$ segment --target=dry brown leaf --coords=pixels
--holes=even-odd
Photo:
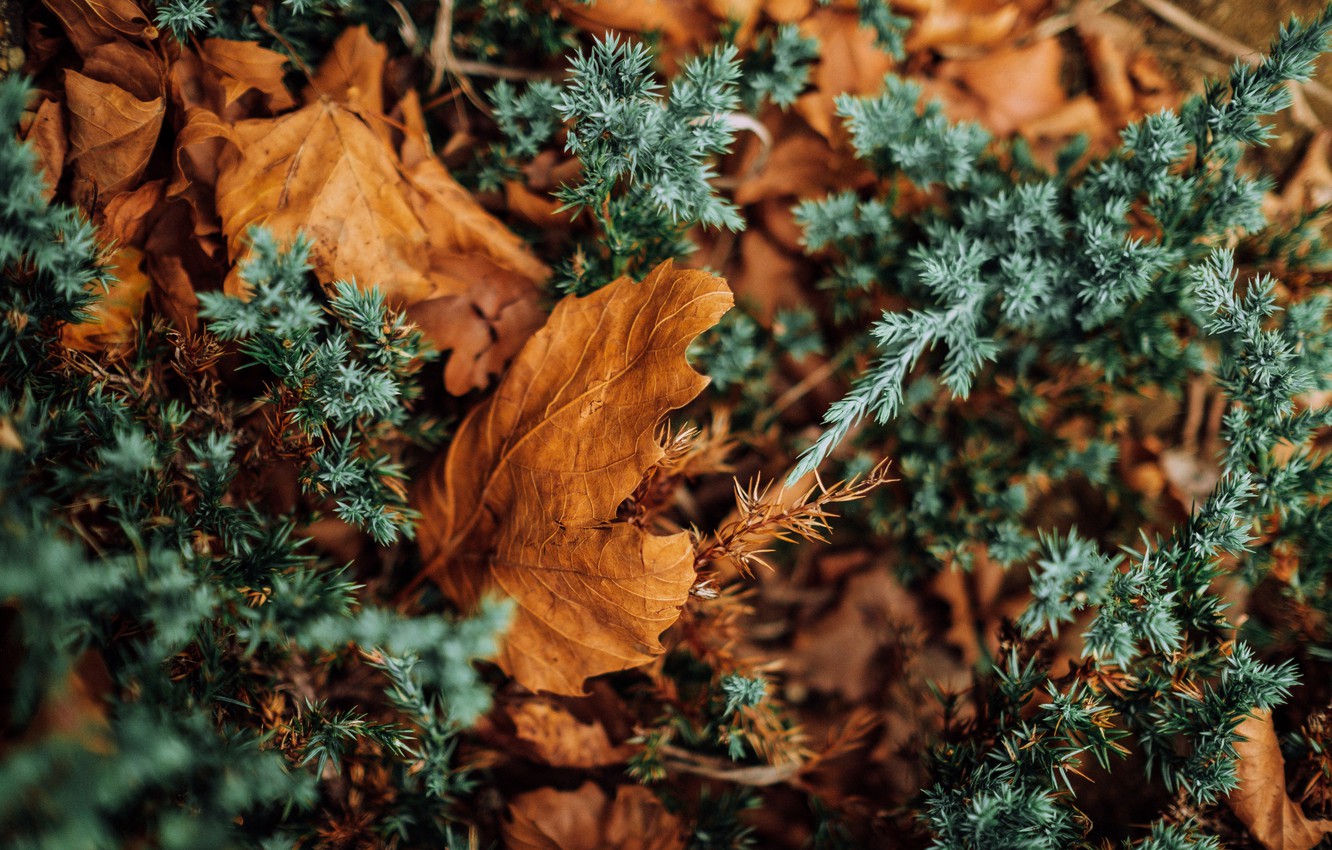
[[[166,88],[166,70],[164,62],[154,50],[123,40],[116,40],[92,48],[84,58],[80,70],[83,75],[100,82],[116,85],[142,101],[150,101],[164,95]]]
[[[598,37],[610,30],[639,33],[653,32],[659,36],[658,54],[667,70],[671,70],[680,58],[697,53],[699,44],[715,38],[717,20],[695,0],[600,0],[592,5],[576,0],[557,0],[560,14],[579,27]]]
[[[1228,800],[1230,807],[1258,841],[1269,850],[1310,850],[1332,831],[1332,821],[1322,820],[1310,821],[1286,792],[1285,764],[1269,710],[1255,710],[1253,716],[1245,716],[1236,730],[1245,739],[1236,743],[1239,786],[1230,793]]]
[[[824,616],[797,632],[792,649],[793,678],[809,688],[838,695],[857,702],[886,685],[886,681],[873,676],[872,664],[878,652],[904,630],[922,629],[915,601],[883,565],[853,576],[847,583],[840,604]]]
[[[461,292],[428,298],[407,307],[407,315],[436,347],[450,352],[444,375],[445,389],[456,396],[485,386],[521,348],[523,344],[542,324],[545,314],[536,300],[536,289],[530,282],[479,254],[440,255],[438,265],[431,266],[431,280],[442,292]]]
[[[118,86],[94,80],[74,71],[65,71],[65,80],[70,140],[69,161],[74,173],[73,193],[80,202],[87,205],[96,197],[104,198],[134,188],[142,177],[147,167],[162,125],[165,108],[161,96],[144,102]]]
[[[431,253],[434,258],[454,254],[479,254],[514,272],[532,284],[539,284],[547,278],[549,270],[530,250],[520,238],[480,206],[475,197],[459,184],[437,158],[412,153],[412,143],[406,142],[403,151],[404,178],[413,191],[407,195],[420,220],[428,224]]]
[[[423,271],[426,267],[426,231],[399,190],[395,159],[376,135],[358,116],[334,103],[321,100],[280,118],[243,120],[232,128],[237,146],[225,152],[219,168],[216,203],[233,261],[242,254],[247,231],[254,226],[267,226],[281,238],[290,238],[301,229],[312,239],[311,263],[322,283],[355,279],[363,285],[379,285],[393,303],[416,303],[431,291]]]
[[[1126,42],[1121,29],[1098,18],[1079,22],[1078,32],[1082,40],[1090,68],[1103,103],[1121,120],[1131,117],[1136,98],[1129,72],[1129,60],[1132,44]]]
[[[1016,4],[1004,4],[994,9],[979,11],[962,8],[957,3],[935,3],[922,17],[915,21],[908,34],[906,45],[908,51],[915,52],[931,48],[963,46],[973,47],[995,45],[1007,38],[1020,18],[1021,10]]]
[[[724,281],[700,271],[678,271],[666,262],[639,284],[622,278],[584,298],[565,298],[510,366],[494,395],[466,417],[443,462],[428,474],[415,499],[424,517],[420,534],[425,571],[457,604],[471,609],[485,592],[499,590],[517,602],[517,612],[498,659],[500,666],[528,689],[580,695],[587,677],[644,664],[660,652],[659,635],[676,620],[694,578],[692,546],[688,534],[660,536],[617,518],[617,509],[664,453],[653,434],[665,413],[693,399],[708,381],[684,360],[685,347],[728,309],[733,301]]]
[[[306,102],[313,102],[324,96],[362,113],[364,117],[380,118],[384,113],[383,88],[384,65],[387,60],[387,48],[372,39],[365,25],[348,29],[340,35],[324,60],[305,94]]]
[[[45,5],[52,10],[61,22],[77,52],[84,55],[94,46],[121,38],[151,40],[158,37],[158,31],[134,0],[44,0]]]
[[[244,42],[219,39],[206,39],[199,50],[198,57],[205,71],[206,86],[212,89],[215,96],[208,105],[214,111],[223,112],[251,91],[258,93],[266,109],[274,114],[294,107],[297,103],[284,84],[286,57],[255,42]]]
[[[227,139],[232,142],[218,159],[216,207],[233,261],[240,254],[248,228],[263,224],[285,239],[304,231],[313,241],[312,266],[324,284],[343,279],[378,285],[394,305],[407,308],[435,347],[450,353],[445,372],[447,390],[458,395],[485,387],[540,324],[539,286],[550,272],[521,241],[456,182],[431,151],[419,102],[411,94],[397,106],[403,136],[400,149],[390,147],[389,121],[381,114],[384,48],[372,41],[364,28],[354,28],[341,36],[312,85],[308,106],[278,117],[240,121],[229,129],[211,113],[195,108],[181,137],[176,159],[180,174],[171,189],[195,206],[198,233],[205,236],[211,219],[206,194],[186,189],[192,182],[210,183],[210,153]],[[237,292],[241,285],[233,269],[226,289]]]
[[[161,213],[160,205],[165,198],[166,186],[163,180],[159,179],[146,182],[134,190],[116,195],[106,204],[101,230],[105,237],[117,244],[144,245],[152,226]]]
[[[816,37],[821,47],[821,57],[811,76],[813,90],[801,96],[793,107],[817,133],[831,140],[841,126],[836,116],[835,98],[842,93],[861,95],[874,94],[881,90],[885,76],[895,65],[894,61],[876,45],[875,36],[871,29],[862,26],[855,10],[819,9],[799,24],[802,35]]]
[[[763,9],[767,16],[778,23],[792,23],[800,21],[813,11],[815,4],[815,0],[764,0]]]
[[[1057,39],[1049,38],[1023,48],[1002,49],[978,58],[950,61],[940,66],[940,76],[957,80],[978,97],[986,106],[986,125],[999,135],[1011,133],[1021,125],[1052,113],[1066,102],[1067,97],[1061,82],[1063,51]]]
[[[771,198],[798,198],[821,197],[835,190],[864,185],[874,179],[861,161],[855,159],[848,147],[830,146],[827,140],[802,126],[778,135],[779,140],[772,149],[770,154],[750,179],[743,180],[737,189],[735,199],[738,204],[744,205]]]
[[[684,846],[684,834],[680,821],[665,808],[649,789],[636,785],[618,787],[613,802],[594,784],[588,781],[576,791],[566,792],[544,788],[516,797],[509,805],[509,818],[502,826],[503,839],[508,850],[681,850]]]
[[[44,197],[49,202],[53,196],[56,187],[60,182],[67,151],[67,140],[63,110],[59,102],[47,99],[41,102],[36,111],[23,129],[22,136],[37,154],[38,162],[45,179]]]
[[[1332,156],[1332,131],[1323,130],[1312,138],[1298,166],[1287,182],[1280,195],[1276,210],[1297,214],[1308,212],[1316,207],[1332,202],[1332,167],[1328,164]]]
[[[613,746],[604,727],[598,723],[583,723],[573,716],[566,708],[550,699],[538,698],[526,700],[505,710],[514,724],[517,737],[531,746],[537,758],[553,767],[576,768],[595,768],[623,763],[633,751],[627,746]]]
[[[741,269],[734,279],[733,288],[737,298],[746,304],[746,309],[766,327],[772,327],[778,310],[803,304],[798,260],[783,250],[768,237],[761,228],[748,229],[740,238]]]
[[[142,315],[143,305],[151,284],[143,269],[144,255],[142,251],[130,246],[121,246],[110,259],[110,272],[117,280],[107,280],[108,289],[87,310],[93,317],[87,322],[68,324],[62,327],[61,339],[64,345],[84,351],[99,351],[110,347],[133,344],[137,338],[136,326]]]

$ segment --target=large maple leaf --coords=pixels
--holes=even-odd
[[[582,694],[585,677],[641,665],[660,652],[659,635],[676,620],[694,579],[692,544],[686,533],[661,536],[617,517],[617,510],[664,453],[654,433],[665,413],[692,400],[708,382],[685,361],[685,347],[729,308],[733,299],[724,281],[704,272],[675,270],[669,262],[655,269],[641,285],[622,278],[588,296],[560,301],[544,328],[526,343],[492,397],[466,417],[445,458],[417,491],[425,570],[455,602],[469,609],[487,592],[497,590],[515,599],[518,610],[497,662],[527,688],[571,695]]]

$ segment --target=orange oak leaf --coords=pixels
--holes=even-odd
[[[649,789],[639,786],[620,786],[613,801],[591,781],[574,791],[565,792],[550,788],[542,788],[517,797],[509,804],[509,818],[501,827],[507,850],[681,850],[684,846],[684,835],[680,821],[665,808]]]
[[[1291,800],[1286,791],[1285,764],[1270,712],[1256,709],[1252,716],[1245,716],[1236,730],[1245,739],[1236,743],[1239,786],[1229,794],[1228,802],[1231,808],[1257,841],[1270,850],[1310,850],[1332,832],[1332,820],[1308,820],[1297,803]]]
[[[165,113],[164,99],[160,96],[144,102],[119,86],[92,79],[74,71],[66,71],[65,82],[70,139],[69,159],[74,171],[74,193],[84,202],[99,196],[104,197],[134,188],[143,175],[157,141]]]
[[[497,590],[516,600],[518,610],[498,658],[499,665],[525,687],[566,695],[581,695],[586,677],[642,665],[661,652],[659,635],[676,620],[695,576],[688,534],[659,536],[617,517],[617,509],[664,453],[654,433],[663,415],[693,399],[708,382],[685,361],[685,347],[730,308],[733,299],[723,280],[700,271],[674,269],[668,261],[654,270],[641,285],[623,277],[586,297],[564,299],[514,360],[493,396],[467,416],[443,461],[430,472],[415,496],[424,518],[419,531],[426,576],[438,582],[446,595],[465,608],[473,607],[484,593]]]

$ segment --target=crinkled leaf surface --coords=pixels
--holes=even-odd
[[[693,399],[707,383],[685,360],[685,349],[698,334],[715,324],[733,301],[725,282],[702,271],[678,271],[666,262],[639,284],[623,278],[583,298],[565,298],[544,327],[526,343],[493,395],[464,421],[446,457],[417,491],[423,518],[420,535],[427,572],[460,605],[471,608],[486,591],[497,590],[515,599],[519,608],[498,660],[502,668],[529,689],[581,695],[586,677],[644,664],[660,651],[659,634],[675,621],[694,578],[691,542],[686,534],[659,536],[617,517],[617,510],[663,453],[654,433],[663,415]]]
[[[1246,739],[1236,743],[1239,786],[1229,796],[1228,801],[1233,811],[1262,845],[1270,850],[1310,850],[1332,832],[1332,821],[1308,819],[1298,804],[1291,800],[1286,791],[1285,763],[1270,712],[1265,710],[1258,710],[1240,722],[1236,731]]]
[[[542,788],[517,797],[509,806],[509,820],[501,827],[507,850],[679,850],[684,847],[684,834],[679,820],[667,810],[649,789],[639,786],[620,786],[613,801],[591,781],[574,791],[561,791],[551,788]]]

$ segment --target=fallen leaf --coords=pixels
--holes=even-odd
[[[824,138],[803,127],[779,134],[780,139],[751,178],[741,181],[734,198],[738,204],[744,205],[774,197],[791,198],[821,197],[836,190],[864,185],[874,179],[863,163],[853,157],[849,149],[843,146],[832,147]]]
[[[72,44],[80,55],[86,55],[92,47],[121,38],[149,40],[156,39],[159,33],[139,6],[132,0],[44,0],[45,4],[60,20]]]
[[[1228,803],[1238,818],[1267,850],[1310,850],[1332,832],[1332,820],[1309,820],[1286,792],[1285,763],[1269,710],[1255,710],[1252,716],[1245,716],[1236,730],[1245,739],[1236,743],[1239,786],[1229,794]]]
[[[64,325],[61,337],[63,345],[85,351],[99,351],[112,347],[132,344],[137,338],[136,326],[142,314],[144,300],[151,286],[150,281],[143,269],[144,252],[131,246],[122,246],[111,256],[110,271],[115,280],[107,280],[108,289],[87,309],[92,317],[89,321]]]
[[[486,386],[538,327],[544,318],[539,289],[550,272],[521,239],[487,211],[449,173],[442,163],[432,155],[419,102],[412,92],[397,107],[405,130],[400,153],[404,188],[408,202],[427,231],[429,297],[412,305],[412,317],[438,349],[451,351],[445,373],[445,388],[455,396]]]
[[[778,23],[793,23],[801,20],[810,14],[814,7],[816,0],[766,0],[763,4],[763,10],[767,16]]]
[[[365,26],[351,27],[340,35],[324,60],[305,94],[306,102],[313,102],[321,98],[328,98],[360,113],[365,117],[382,118],[384,112],[383,87],[384,66],[387,59],[387,49],[372,38]]]
[[[264,225],[286,240],[303,230],[312,240],[311,262],[320,281],[356,280],[363,285],[379,285],[394,303],[415,303],[431,291],[423,273],[426,263],[426,231],[397,187],[399,180],[394,158],[373,131],[356,115],[333,102],[319,101],[278,118],[241,121],[232,128],[236,145],[227,149],[219,166],[216,203],[233,261],[243,253],[248,229]]]
[[[708,382],[684,360],[685,347],[729,308],[733,300],[723,281],[701,271],[676,271],[668,261],[653,271],[641,285],[624,277],[583,298],[568,297],[558,304],[544,328],[529,340],[509,368],[494,395],[464,419],[444,461],[427,475],[415,500],[424,517],[420,532],[424,571],[460,606],[471,609],[487,591],[498,590],[517,601],[517,612],[497,661],[506,672],[529,689],[578,696],[587,677],[640,665],[660,654],[659,634],[676,620],[694,579],[692,548],[687,533],[659,536],[617,517],[617,509],[664,453],[653,433],[664,414],[694,398]]]
[[[48,99],[42,101],[21,134],[24,139],[37,154],[38,164],[43,173],[46,185],[43,191],[44,197],[49,203],[61,178],[67,150],[67,141],[63,109],[58,101]]]
[[[740,238],[741,269],[733,284],[735,295],[746,305],[746,309],[765,327],[771,327],[780,308],[797,306],[803,303],[798,260],[780,248],[758,227],[747,230]]]
[[[486,386],[541,323],[540,287],[550,272],[514,233],[488,212],[455,181],[432,151],[418,100],[412,93],[396,107],[402,140],[398,150],[390,146],[389,121],[381,114],[384,50],[360,27],[342,35],[306,94],[314,101],[296,111],[273,118],[250,119],[219,129],[212,114],[195,109],[177,150],[180,176],[172,188],[195,205],[201,226],[210,220],[205,202],[184,191],[186,182],[208,182],[209,152],[226,138],[233,142],[218,159],[216,207],[233,261],[243,251],[248,228],[263,224],[285,239],[302,230],[313,239],[312,266],[321,283],[348,280],[379,286],[392,304],[406,309],[436,348],[450,353],[445,371],[446,390],[457,396]],[[226,289],[239,292],[241,283],[233,269]]]
[[[444,375],[445,389],[452,394],[460,395],[485,386],[521,348],[524,343],[543,323],[546,315],[535,299],[536,290],[530,282],[499,266],[483,255],[459,255],[440,257],[440,265],[432,265],[431,280],[441,291],[462,293],[428,298],[407,306],[407,316],[438,349],[450,351]]]
[[[116,40],[95,47],[85,56],[79,72],[92,79],[117,86],[125,90],[141,101],[151,101],[164,95],[166,91],[167,72],[163,60],[151,49],[123,40]]]
[[[558,0],[559,13],[572,23],[599,38],[609,30],[637,33],[654,33],[660,39],[657,43],[658,57],[667,71],[672,70],[680,59],[697,53],[699,44],[715,39],[718,20],[694,0],[603,0],[590,4],[575,0]]]
[[[899,637],[904,630],[923,630],[914,600],[883,565],[854,575],[847,583],[839,605],[797,633],[792,648],[793,677],[809,688],[859,701],[887,684],[885,677],[873,675],[872,664],[879,651]]]
[[[1296,214],[1308,212],[1317,207],[1332,202],[1332,168],[1329,164],[1332,153],[1332,131],[1324,130],[1313,137],[1295,171],[1288,180],[1279,197],[1278,210]]]
[[[798,98],[794,108],[817,133],[830,140],[840,131],[840,121],[836,116],[835,98],[844,93],[858,95],[874,94],[881,90],[885,76],[895,65],[895,61],[878,47],[872,30],[861,26],[858,14],[854,10],[820,9],[799,24],[802,35],[816,38],[820,45],[820,60],[811,73],[812,90]]]
[[[680,821],[664,807],[649,789],[635,785],[618,787],[613,801],[593,783],[587,781],[578,790],[565,792],[546,787],[518,796],[509,805],[509,818],[501,827],[505,846],[511,850],[681,850],[684,846],[684,834]]]
[[[552,767],[577,768],[596,768],[623,763],[633,751],[629,747],[613,745],[604,727],[598,723],[582,723],[564,707],[549,699],[536,697],[507,708],[506,713],[514,724],[517,737],[531,746],[537,758]]]
[[[1129,56],[1132,45],[1126,42],[1126,37],[1121,28],[1111,19],[1093,18],[1079,23],[1078,30],[1097,89],[1103,102],[1119,119],[1131,117],[1136,97],[1129,72]]]
[[[957,80],[984,103],[986,108],[985,124],[994,132],[1001,135],[1011,133],[1021,125],[1052,113],[1066,102],[1067,97],[1061,82],[1063,50],[1056,38],[1039,41],[1027,47],[998,50],[981,57],[948,61],[939,67],[939,76]]]
[[[409,148],[404,147],[404,179],[414,191],[407,196],[417,216],[428,226],[431,255],[436,256],[479,254],[514,272],[532,284],[539,284],[549,276],[549,269],[526,246],[524,242],[501,222],[483,209],[473,196],[453,178],[437,158],[421,156],[412,161]]]
[[[159,206],[163,201],[166,189],[164,181],[159,179],[146,182],[132,191],[121,193],[112,198],[106,205],[101,230],[107,238],[117,244],[143,245],[148,238],[148,234],[161,212]]]
[[[272,113],[281,112],[296,106],[296,101],[287,89],[284,80],[287,58],[282,54],[263,47],[257,43],[206,38],[199,50],[198,57],[207,74],[209,86],[216,96],[209,105],[212,110],[221,114],[250,92],[256,92],[266,109]]]
[[[1037,119],[1023,123],[1018,131],[1031,142],[1054,141],[1060,147],[1076,135],[1084,134],[1094,143],[1106,135],[1105,124],[1099,107],[1094,99],[1086,95],[1080,95],[1051,112]]]
[[[89,205],[94,198],[103,198],[133,188],[143,176],[158,138],[165,110],[163,97],[143,101],[118,86],[94,80],[74,71],[65,71],[65,82],[70,140],[69,161],[74,173],[73,194],[83,205]]]
[[[915,21],[908,34],[906,48],[913,53],[932,48],[967,46],[972,47],[996,45],[1009,36],[1022,13],[1015,4],[1004,4],[995,9],[980,11],[963,8],[954,3],[934,3],[922,17]]]

